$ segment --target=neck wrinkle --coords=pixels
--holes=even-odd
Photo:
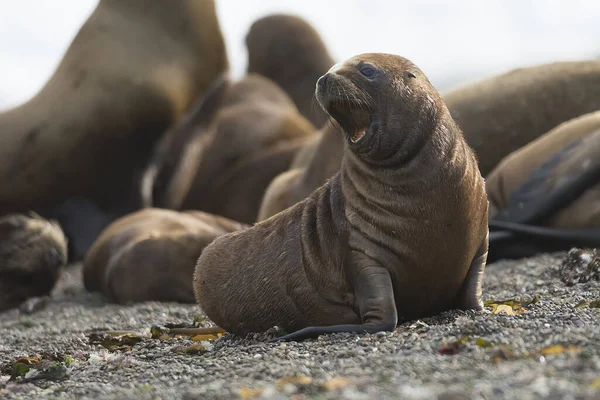
[[[427,191],[434,190],[440,180],[444,179],[454,169],[444,167],[450,164],[461,150],[456,147],[461,144],[452,128],[444,125],[442,119],[436,118],[429,135],[410,135],[411,140],[404,140],[399,151],[394,154],[402,153],[400,157],[388,157],[389,164],[379,165],[366,162],[346,148],[342,165],[342,188],[349,189],[348,185],[352,186],[352,191],[360,192],[366,199],[377,204],[392,202],[395,197],[399,195],[403,196],[412,193],[422,194]],[[370,196],[371,193],[388,194],[382,198]]]

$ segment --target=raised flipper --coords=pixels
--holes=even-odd
[[[355,296],[358,306],[362,324],[348,324],[325,326],[317,326],[307,327],[271,341],[286,341],[293,340],[297,341],[317,337],[322,334],[341,333],[374,333],[382,331],[393,331],[396,327],[398,318],[392,282],[389,271],[361,252],[352,251],[351,257],[353,264],[350,270],[353,274],[352,279],[355,291]]]
[[[487,262],[488,250],[489,232],[473,259],[460,291],[456,299],[455,308],[465,310],[470,309],[479,310],[483,310],[483,304],[481,300],[482,294],[482,287],[485,267]]]

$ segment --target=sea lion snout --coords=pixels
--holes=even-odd
[[[318,79],[316,87],[315,96],[323,110],[337,121],[342,128],[348,140],[352,143],[356,143],[364,137],[371,123],[371,119],[372,109],[368,100],[369,96],[354,83],[351,75],[337,73],[339,67],[334,71],[330,71]]]

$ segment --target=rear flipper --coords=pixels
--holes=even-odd
[[[307,327],[271,341],[287,341],[292,340],[297,341],[317,337],[322,334],[341,333],[374,333],[382,331],[393,331],[396,327],[398,318],[392,282],[389,271],[362,253],[353,251],[351,257],[354,263],[350,271],[354,274],[352,278],[362,324],[344,324],[340,325]]]

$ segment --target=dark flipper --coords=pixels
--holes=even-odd
[[[458,296],[457,297],[455,307],[464,310],[470,309],[481,310],[483,309],[483,305],[481,301],[484,272],[488,256],[488,250],[489,232],[478,250],[472,261],[468,272]]]
[[[600,163],[594,163],[589,169],[582,171],[576,171],[573,175],[564,177],[556,187],[549,187],[553,173],[562,162],[566,161],[583,142],[575,141],[561,151],[556,153],[536,170],[531,175],[510,197],[507,207],[499,211],[493,220],[525,224],[537,224],[560,209],[565,207],[594,185],[600,181]]]
[[[512,259],[532,256],[544,252],[566,251],[574,247],[600,247],[600,228],[574,229],[562,229],[496,221],[490,221],[490,228],[495,227],[496,231],[490,233],[490,249],[488,257],[488,263],[503,259]]]
[[[161,141],[156,145],[153,158],[142,180],[142,199],[145,207],[151,207],[172,208],[166,199],[169,186],[188,147],[192,141],[205,134],[217,115],[225,98],[226,93],[230,86],[230,81],[227,73],[220,75],[203,96],[198,99],[190,108],[181,122],[165,133]]]
[[[351,269],[354,274],[353,279],[356,301],[357,301],[362,324],[349,324],[307,327],[274,340],[272,341],[286,341],[293,340],[297,341],[316,337],[322,334],[339,333],[374,333],[382,331],[393,331],[397,324],[398,319],[392,282],[389,272],[384,268],[362,253],[354,251],[352,257],[354,264]]]
[[[490,247],[488,257],[488,263],[503,259],[512,259],[532,256],[539,253],[567,250],[573,247],[600,247],[600,229],[563,229],[540,226],[545,220],[568,206],[585,192],[600,182],[600,162],[591,162],[589,168],[583,169],[578,159],[593,157],[594,147],[588,145],[589,140],[598,140],[591,136],[590,139],[575,141],[551,157],[530,176],[511,196],[508,206],[502,210],[489,222],[490,234]]]

